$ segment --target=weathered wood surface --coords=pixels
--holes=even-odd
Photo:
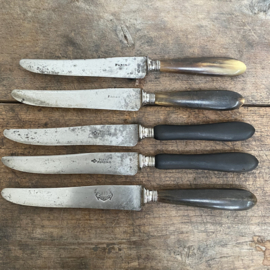
[[[205,1],[197,0],[176,2],[169,0],[160,2],[154,1],[106,1],[90,1],[76,0],[46,1],[42,3],[38,1],[1,0],[0,19],[0,101],[12,101],[10,94],[12,89],[22,88],[27,89],[86,89],[110,87],[127,87],[142,86],[148,91],[202,89],[223,89],[234,90],[246,97],[248,104],[268,104],[270,100],[268,71],[270,70],[269,54],[270,30],[269,0],[219,1]],[[51,58],[55,59],[78,58],[89,58],[123,56],[147,56],[158,59],[185,57],[218,56],[224,56],[233,57],[243,61],[247,66],[246,74],[233,78],[223,78],[168,74],[159,75],[149,74],[146,79],[136,83],[134,80],[116,79],[86,78],[47,76],[29,73],[19,66],[19,59],[24,58]]]
[[[180,141],[160,142],[153,139],[146,139],[133,148],[89,146],[63,147],[41,147],[18,144],[0,136],[1,156],[18,155],[68,154],[101,151],[134,151],[151,155],[159,153],[206,153],[226,151],[243,151],[255,155],[260,163],[256,170],[243,174],[185,170],[180,171],[163,171],[148,167],[133,177],[101,175],[38,175],[13,171],[0,164],[0,189],[7,187],[55,187],[109,184],[141,184],[150,189],[167,188],[210,187],[241,187],[254,192],[259,202],[252,210],[241,212],[227,212],[161,204],[146,204],[141,212],[70,209],[48,209],[24,207],[9,203],[0,198],[0,269],[8,269],[169,269],[269,269],[270,235],[269,217],[270,213],[269,184],[269,125],[270,103],[268,71],[270,67],[269,55],[270,23],[269,1],[254,0],[250,1],[203,1],[197,0],[176,2],[172,1],[69,1],[15,1],[0,0],[0,102],[13,102],[10,93],[12,89],[85,89],[112,87],[141,87],[150,92],[198,89],[226,89],[236,91],[246,97],[247,103],[256,107],[245,107],[235,111],[220,112],[150,107],[143,108],[138,112],[120,112],[39,108],[18,104],[0,104],[0,135],[5,128],[35,128],[71,126],[75,125],[140,123],[146,126],[161,124],[198,124],[242,120],[254,125],[257,133],[246,142],[222,142]],[[165,74],[149,74],[143,81],[103,78],[82,78],[38,75],[25,71],[17,65],[21,58],[86,58],[147,55],[156,59],[194,56],[230,56],[244,61],[248,68],[246,74],[233,78],[226,78]]]
[[[200,187],[242,187],[255,193],[259,202],[252,210],[241,212],[214,211],[187,207],[162,204],[146,204],[141,212],[127,212],[103,210],[49,209],[40,209],[20,206],[1,200],[1,263],[4,269],[84,269],[234,269],[265,269],[262,264],[264,254],[255,250],[252,243],[254,236],[269,237],[270,230],[269,221],[270,210],[269,189],[269,154],[270,148],[268,134],[269,108],[245,108],[232,112],[218,112],[165,108],[149,107],[141,109],[138,113],[101,111],[40,108],[16,104],[7,104],[0,107],[0,133],[4,128],[35,128],[95,124],[141,123],[147,126],[153,126],[159,123],[187,124],[210,123],[231,120],[247,121],[256,127],[256,134],[249,141],[239,142],[170,141],[160,142],[153,139],[146,139],[133,148],[102,147],[97,146],[51,147],[40,147],[18,144],[2,137],[0,155],[32,155],[78,153],[101,151],[137,151],[144,154],[169,153],[205,153],[225,151],[241,151],[253,154],[260,160],[259,167],[254,171],[242,174],[184,170],[163,171],[152,168],[143,169],[135,177],[100,175],[40,175],[24,173],[11,170],[3,165],[0,166],[1,178],[1,187],[55,187],[106,184],[142,184],[150,189]]]

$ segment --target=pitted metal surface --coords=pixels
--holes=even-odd
[[[138,185],[103,185],[99,186],[90,186],[78,187],[56,188],[6,188],[2,190],[2,194],[3,198],[13,203],[28,206],[44,207],[63,208],[83,208],[104,209],[133,210],[137,211],[141,210],[142,194],[142,187]]]
[[[12,91],[12,96],[18,101],[29,105],[49,107],[76,108],[93,109],[115,110],[134,111],[138,111],[141,107],[141,98],[142,93],[140,88],[109,88],[105,89],[83,90],[21,90],[17,89]]]
[[[24,59],[20,60],[20,65],[27,70],[36,73],[51,75],[76,76],[108,77],[118,78],[122,78],[139,79],[144,78],[147,72],[147,57],[115,57],[113,58],[87,59],[67,60]]]
[[[95,125],[83,126],[60,128],[38,129],[12,129],[4,131],[4,136],[14,141],[27,144],[40,145],[46,145],[50,146],[59,145],[101,145],[124,146],[135,146],[139,139],[139,125],[135,124],[131,125]]]
[[[40,156],[7,156],[2,158],[3,164],[15,170],[32,173],[51,174],[100,174],[123,175],[135,175],[139,168],[139,160],[138,153],[132,152],[119,152],[115,153],[90,153],[82,154],[62,155]]]

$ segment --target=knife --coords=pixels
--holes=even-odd
[[[189,155],[173,154],[159,154],[155,156],[146,156],[133,152],[111,152],[107,153],[91,153],[64,155],[38,156],[7,156],[2,158],[3,164],[12,169],[25,172],[47,174],[100,174],[123,175],[134,175],[138,172],[139,168],[150,167],[154,166],[159,169],[194,169],[209,170],[229,172],[245,172],[250,171],[256,168],[258,164],[258,160],[252,155],[245,153],[235,152],[208,154]]]
[[[215,209],[226,210],[246,210],[251,208],[256,204],[257,200],[254,194],[246,190],[240,189],[178,189],[151,191],[146,189],[139,185],[102,185],[98,186],[71,187],[61,188],[4,188],[1,193],[3,198],[10,202],[21,205],[28,206],[44,207],[63,208],[82,208],[105,209],[130,210],[140,211],[143,204],[150,202],[159,202]]]
[[[161,93],[148,93],[138,88],[111,88],[107,89],[83,90],[13,90],[11,94],[17,101],[30,105],[49,107],[76,108],[114,110],[137,111],[144,105],[176,106],[200,109],[227,110],[236,109],[242,106],[245,100],[241,95],[235,92],[226,90],[210,90],[188,91]]]
[[[152,60],[147,57],[115,57],[113,58],[87,59],[65,60],[26,59],[20,60],[20,65],[27,70],[36,73],[52,75],[77,76],[109,77],[120,78],[141,79],[145,77],[148,72],[153,71],[176,73],[184,73],[210,75],[229,76],[234,76],[242,74],[247,69],[244,63],[235,59],[223,57],[210,57],[190,58],[161,60]]]
[[[225,141],[234,141],[245,140],[249,138],[254,134],[255,130],[252,125],[242,122],[229,122],[225,123],[221,123],[197,125],[159,125],[152,128],[147,128],[137,124],[123,125],[94,125],[58,128],[40,129],[8,129],[4,130],[4,136],[11,140],[22,143],[36,145],[46,145],[50,146],[61,145],[100,145],[123,146],[134,146],[141,140],[145,138],[154,138],[158,140],[202,140]]]

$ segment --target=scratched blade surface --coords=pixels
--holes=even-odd
[[[88,59],[66,60],[56,60],[34,59],[24,59],[20,60],[20,65],[27,70],[36,73],[51,75],[78,76],[105,77],[123,78],[140,79],[145,77],[147,70],[146,57],[117,57],[113,58]]]
[[[1,194],[4,199],[13,203],[28,206],[45,207],[68,208],[83,208],[106,209],[133,210],[141,210],[141,201],[142,187],[137,185],[103,185],[101,186],[89,186],[79,187],[57,188],[6,188],[2,190]]]
[[[26,144],[55,146],[56,145],[97,145],[120,146],[135,146],[139,140],[139,128],[137,124],[131,125],[98,125],[82,126],[63,128],[35,129],[14,129],[4,130],[4,136],[11,140],[22,143]]]
[[[138,111],[141,106],[141,88],[109,88],[107,89],[83,90],[17,90],[13,90],[11,94],[18,101],[29,105],[49,107],[76,108],[89,109],[119,110],[130,111]]]
[[[2,160],[3,164],[12,169],[25,172],[47,174],[100,174],[123,175],[135,175],[137,172],[139,167],[138,160],[138,153],[130,152],[119,152],[115,153],[90,153],[82,154],[62,155],[40,156],[11,156],[3,157]]]

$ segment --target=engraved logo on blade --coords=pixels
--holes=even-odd
[[[106,159],[100,159],[96,160],[98,159],[94,159],[90,161],[93,163],[111,163],[111,161]]]
[[[110,189],[107,191],[98,192],[97,188],[96,190],[95,188],[94,192],[97,199],[102,201],[104,202],[108,200],[112,200],[113,196],[113,194]]]
[[[115,66],[121,67],[124,66],[129,66],[131,64],[121,64],[115,63]]]

